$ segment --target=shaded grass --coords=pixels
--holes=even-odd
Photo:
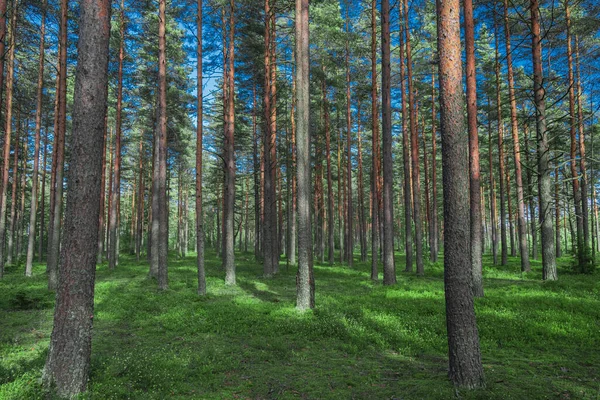
[[[90,388],[84,399],[234,399],[446,399],[458,395],[466,399],[600,398],[600,275],[583,276],[568,274],[562,268],[559,282],[541,282],[541,263],[532,260],[533,273],[521,275],[519,259],[511,259],[508,267],[491,266],[491,259],[485,258],[485,298],[475,300],[487,386],[486,390],[456,393],[447,379],[447,354],[442,264],[428,265],[425,278],[398,272],[398,284],[388,288],[369,280],[369,265],[358,263],[353,267],[315,265],[317,310],[303,314],[295,311],[295,269],[282,264],[279,276],[263,280],[261,267],[250,254],[237,254],[238,287],[225,287],[219,260],[210,252],[206,261],[208,272],[208,296],[201,298],[195,294],[196,278],[194,257],[169,261],[170,290],[158,292],[154,281],[146,278],[148,267],[123,255],[118,269],[111,274],[104,264],[97,271],[95,318]],[[13,269],[0,285],[0,399],[43,398],[39,383],[51,331],[53,295],[47,292],[43,265],[36,265],[34,278],[22,278],[20,269]],[[563,266],[569,265],[570,259],[562,259]],[[404,263],[398,255],[398,269]]]

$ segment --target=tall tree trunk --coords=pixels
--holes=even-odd
[[[351,104],[351,87],[350,64],[349,38],[350,28],[349,7],[348,0],[346,0],[346,33],[347,37],[345,45],[346,91],[346,130],[347,152],[347,171],[346,175],[347,183],[347,196],[346,200],[347,204],[346,225],[346,233],[347,241],[346,245],[347,261],[349,266],[353,267],[354,233],[354,228],[353,223],[354,213],[352,197],[353,193],[352,178],[352,141],[351,137],[352,127]]]
[[[490,114],[491,104],[488,96],[488,113],[487,117],[488,121],[488,154],[489,174],[490,184],[489,182],[490,192],[490,211],[492,252],[494,266],[498,264],[497,250],[498,246],[497,217],[497,208],[495,190],[495,184],[493,162],[492,140],[491,113]]]
[[[234,103],[235,99],[234,76],[234,49],[235,15],[234,0],[230,0],[229,30],[228,57],[227,92],[228,91],[226,108],[227,116],[227,121],[225,131],[225,139],[224,148],[225,159],[224,222],[224,234],[223,265],[226,273],[225,282],[228,285],[236,285],[236,278],[234,258],[234,213],[235,191],[235,176],[236,172],[234,148],[235,114]]]
[[[25,275],[32,276],[33,261],[35,248],[37,207],[38,191],[39,157],[41,133],[43,96],[44,71],[45,33],[46,11],[47,5],[46,0],[42,0],[42,17],[40,29],[40,39],[38,72],[37,93],[35,123],[35,133],[34,160],[32,180],[31,199],[28,242]],[[43,193],[40,201],[44,202]]]
[[[274,95],[275,90],[274,73],[274,63],[275,41],[272,37],[275,33],[273,25],[274,21],[274,11],[271,0],[265,0],[265,76],[263,105],[264,111],[264,125],[265,129],[263,138],[264,170],[264,191],[263,210],[264,214],[263,235],[264,275],[269,278],[278,272],[279,256],[277,241],[277,218],[276,185],[276,105]]]
[[[197,295],[206,295],[206,281],[204,259],[205,244],[204,233],[203,193],[202,189],[203,179],[203,59],[203,0],[197,0],[197,7],[197,65],[197,112],[196,145],[196,175],[195,198],[196,224],[197,270],[198,284]]]
[[[99,228],[98,243],[98,251],[97,264],[102,264],[104,252],[105,214],[106,192],[107,156],[107,146],[109,138],[107,136],[108,131],[107,120],[108,116],[105,114],[105,121],[103,146],[102,161],[101,187],[100,198]],[[108,151],[110,152],[110,146]]]
[[[554,173],[554,184],[555,188],[554,192],[555,212],[555,228],[556,232],[555,241],[556,257],[559,258],[562,256],[561,249],[561,229],[560,196],[559,169],[560,168],[556,167]]]
[[[322,94],[323,98],[324,108],[325,137],[326,143],[326,163],[327,196],[328,200],[327,211],[328,253],[328,263],[333,266],[334,260],[334,251],[335,247],[334,240],[334,233],[335,229],[334,218],[334,209],[333,186],[331,162],[331,129],[327,88],[325,82],[325,69],[323,68]]]
[[[144,204],[144,196],[145,190],[144,179],[144,158],[143,135],[140,135],[139,148],[139,162],[138,166],[139,170],[137,203],[136,232],[136,238],[135,253],[137,262],[139,262],[141,253],[143,237]]]
[[[470,196],[470,235],[473,296],[483,297],[482,256],[483,251],[482,236],[482,215],[481,198],[480,177],[479,144],[477,121],[477,83],[475,57],[473,6],[472,0],[463,0],[464,13],[465,45],[466,60],[467,104],[469,148]]]
[[[382,128],[383,150],[383,225],[384,229],[383,242],[383,260],[384,274],[383,281],[384,285],[391,285],[396,283],[395,264],[394,258],[393,189],[392,130],[391,87],[390,34],[390,9],[389,0],[381,0],[381,17],[382,31],[381,36],[382,58]]]
[[[405,60],[404,55],[405,48],[404,43],[404,38],[407,33],[406,26],[403,22],[406,18],[405,13],[407,13],[404,1],[400,1],[399,5],[400,13],[399,17],[400,23],[400,43],[399,47],[400,57],[400,69],[402,116],[402,136],[403,152],[404,204],[405,247],[406,258],[405,272],[412,272],[413,268],[413,249],[412,226],[412,204],[411,181],[410,176],[411,172],[410,163],[410,150],[409,133],[407,127],[408,116],[406,104]]]
[[[529,200],[529,213],[530,225],[532,241],[532,258],[535,260],[537,257],[537,226],[536,219],[535,215],[536,211],[535,201],[532,184],[531,168],[529,152],[530,152],[529,141],[529,130],[528,126],[525,126],[525,132],[524,136],[525,142],[525,158],[527,167],[526,174],[526,182]]]
[[[412,59],[410,37],[410,32],[408,28],[408,0],[404,0],[405,13],[406,51],[407,72],[409,96],[410,120],[411,149],[413,204],[415,227],[416,260],[417,270],[417,275],[424,275],[423,251],[422,238],[422,223],[421,210],[420,187],[419,152],[418,143],[417,120],[415,93],[413,82]]]
[[[155,152],[154,158],[153,195],[152,203],[153,212],[152,229],[151,274],[157,278],[159,290],[166,290],[168,286],[168,268],[167,264],[168,240],[167,180],[167,121],[166,66],[166,0],[159,0],[158,65],[158,85],[157,122],[154,140]]]
[[[436,118],[437,116],[435,108],[436,97],[435,94],[435,76],[434,67],[432,67],[432,91],[431,96],[432,110],[432,161],[431,172],[432,176],[431,180],[432,184],[432,205],[431,203],[432,210],[431,233],[430,232],[431,241],[430,260],[435,263],[438,259],[439,245],[438,214],[437,191],[437,139]]]
[[[291,187],[292,185],[291,196],[290,231],[289,244],[290,242],[290,250],[287,257],[292,265],[296,265],[296,253],[297,231],[297,162],[297,153],[296,118],[295,114],[296,104],[296,75],[292,74],[292,104],[290,112],[291,128],[291,136],[292,148],[291,147],[292,156]],[[294,55],[294,62],[295,60],[295,53]]]
[[[515,236],[513,220],[514,215],[512,205],[512,200],[510,188],[511,188],[510,171],[507,167],[505,170],[506,188],[506,193],[508,209],[509,236],[510,240],[510,247],[511,251],[510,253],[511,257],[516,257],[517,253],[515,243]],[[508,162],[508,153],[506,156],[505,166]]]
[[[296,46],[296,77],[297,89],[296,94],[297,116],[297,171],[298,193],[298,270],[296,279],[297,293],[296,309],[303,310],[314,308],[315,302],[312,249],[312,235],[310,209],[310,192],[311,194],[309,115],[310,108],[309,85],[310,74],[309,65],[309,0],[296,0],[295,40]]]
[[[69,189],[67,196],[64,243],[62,249],[59,280],[54,317],[54,327],[42,380],[48,388],[52,387],[60,397],[72,398],[85,391],[89,379],[94,303],[94,286],[99,222],[102,146],[107,95],[108,49],[110,34],[110,0],[82,0],[80,7],[78,54],[78,67],[75,82],[73,121],[70,150]]]
[[[530,0],[530,4],[532,39],[532,54],[534,77],[534,87],[536,118],[536,127],[538,146],[537,152],[538,158],[538,189],[540,213],[539,211],[541,229],[543,276],[544,280],[556,280],[557,276],[553,228],[551,208],[552,186],[549,164],[549,145],[545,115],[545,90],[543,84],[543,76],[542,63],[540,17],[539,0]]]
[[[585,249],[587,245],[584,236],[584,232],[582,206],[582,189],[581,191],[576,159],[578,146],[576,129],[575,96],[575,84],[573,66],[573,57],[571,33],[571,28],[570,9],[568,0],[564,2],[565,8],[568,67],[569,103],[569,113],[570,135],[571,142],[570,151],[570,166],[572,178],[572,187],[575,210],[577,241],[577,254],[580,267],[585,263]]]
[[[0,279],[4,277],[5,258],[6,216],[7,197],[8,181],[10,165],[10,151],[12,127],[13,98],[14,76],[14,57],[15,49],[14,40],[16,29],[16,20],[18,0],[15,0],[13,4],[13,15],[11,18],[10,33],[10,42],[9,47],[6,90],[7,94],[6,99],[5,130],[3,156],[3,163],[2,180],[0,200]],[[3,20],[5,19],[6,12],[4,11],[0,19],[0,34],[3,34],[2,27]],[[4,48],[4,38],[2,38],[1,45]],[[5,11],[7,6],[0,4],[0,8],[4,7]]]
[[[590,239],[589,224],[589,211],[587,194],[588,188],[586,165],[585,134],[584,129],[583,114],[582,99],[583,95],[580,72],[579,49],[579,39],[577,34],[575,37],[575,61],[577,84],[577,114],[579,141],[580,164],[581,182],[581,192],[580,190],[581,200],[582,226],[583,230],[584,249],[587,251],[589,248]]]
[[[458,0],[437,0],[437,8],[441,127],[443,154],[444,220],[445,224],[444,243],[444,273],[449,354],[449,377],[455,386],[470,389],[479,388],[485,386],[479,343],[479,339],[471,290],[472,272],[470,253],[464,249],[470,247],[469,228],[465,222],[469,217],[469,197],[464,188],[469,186],[467,134],[464,128],[462,78],[461,58],[459,4]]]
[[[364,178],[363,167],[362,150],[361,127],[361,105],[359,100],[357,107],[357,131],[358,153],[358,200],[360,224],[360,233],[361,255],[361,262],[366,262],[367,258],[367,227],[365,215],[364,194]]]
[[[109,247],[108,252],[109,269],[112,270],[116,267],[119,254],[118,242],[117,237],[119,229],[118,225],[120,205],[120,186],[121,155],[122,117],[123,87],[123,62],[124,56],[125,28],[125,19],[124,0],[121,0],[120,19],[120,40],[118,58],[118,74],[116,112],[115,148],[114,169],[114,174],[112,194],[109,224],[109,238],[108,243]]]
[[[7,264],[12,266],[13,262],[14,250],[15,228],[17,197],[17,184],[19,177],[19,155],[21,143],[20,133],[21,134],[20,112],[17,112],[17,127],[15,131],[15,147],[13,153],[13,172],[12,177],[11,200],[11,207],[10,211],[8,236],[7,255]]]
[[[38,260],[40,263],[43,261],[44,245],[45,219],[45,213],[46,171],[47,158],[48,136],[48,124],[46,124],[45,131],[44,150],[43,154],[42,169],[41,188],[40,201],[40,227],[39,231],[38,252]]]
[[[50,228],[51,230],[47,259],[48,279],[48,289],[53,290],[57,289],[58,279],[58,271],[59,255],[61,239],[61,226],[63,199],[63,183],[64,167],[65,147],[67,91],[67,30],[68,8],[68,0],[61,0],[60,7],[61,11],[59,41],[59,68],[58,66],[59,83],[57,95],[58,97],[58,112],[55,117],[56,123],[54,152],[56,153],[56,163],[54,197],[52,217]]]
[[[502,115],[502,107],[500,91],[500,71],[498,43],[498,37],[499,33],[496,13],[494,13],[495,37],[495,72],[496,94],[496,102],[498,130],[498,150],[499,186],[500,208],[500,223],[501,245],[501,266],[507,265],[508,248],[507,243],[506,220],[506,207],[505,184],[504,129]]]
[[[504,18],[505,32],[506,54],[506,59],[508,71],[509,98],[511,114],[511,129],[513,142],[516,186],[517,194],[518,230],[518,236],[521,262],[521,270],[524,272],[530,272],[529,253],[527,238],[527,228],[525,218],[525,207],[522,174],[521,155],[517,117],[517,110],[514,81],[509,19],[508,18],[508,0],[504,0]]]
[[[372,0],[371,9],[371,91],[372,117],[372,168],[371,172],[372,178],[371,188],[372,192],[372,227],[371,231],[372,237],[372,244],[371,280],[377,281],[378,277],[379,249],[380,245],[379,228],[380,224],[379,219],[379,198],[380,154],[378,96],[377,89],[377,4],[377,0]]]

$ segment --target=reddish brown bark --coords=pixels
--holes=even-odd
[[[422,236],[422,226],[420,190],[419,146],[418,145],[417,120],[415,93],[413,82],[412,57],[409,26],[408,21],[408,0],[404,0],[404,6],[406,10],[404,25],[405,23],[406,41],[405,39],[407,72],[409,96],[410,124],[411,148],[412,177],[413,207],[413,214],[415,225],[415,238],[417,275],[424,275],[424,270]]]

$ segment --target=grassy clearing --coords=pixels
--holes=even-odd
[[[85,398],[94,399],[413,399],[448,399],[456,395],[468,399],[510,399],[563,398],[600,399],[600,275],[570,275],[562,268],[559,282],[541,282],[541,265],[533,260],[534,272],[521,277],[518,259],[511,259],[508,267],[492,267],[490,259],[485,258],[485,298],[475,300],[487,383],[486,390],[456,393],[446,377],[447,363],[442,264],[429,265],[423,278],[399,272],[397,286],[384,287],[369,280],[369,265],[359,264],[352,269],[342,266],[315,266],[317,310],[302,315],[295,311],[295,269],[281,264],[282,272],[273,279],[262,279],[261,268],[250,254],[237,254],[238,287],[225,287],[216,255],[208,254],[208,297],[196,297],[195,259],[171,260],[169,269],[170,291],[159,293],[154,282],[146,278],[147,266],[124,256],[116,272],[110,273],[105,265],[99,266],[97,275],[95,320],[90,389]],[[21,277],[21,268],[12,267],[0,285],[0,399],[32,399],[44,397],[38,383],[45,360],[52,322],[53,294],[47,292],[43,265],[36,265],[34,278]],[[399,255],[398,266],[404,265]]]

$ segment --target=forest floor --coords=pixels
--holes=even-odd
[[[213,252],[207,255],[208,295],[201,298],[196,295],[195,255],[179,260],[172,258],[169,265],[169,291],[159,292],[154,281],[147,279],[147,265],[124,255],[112,274],[104,264],[98,267],[95,300],[94,332],[89,391],[84,398],[101,399],[449,399],[455,396],[467,399],[600,399],[600,275],[575,275],[568,273],[568,259],[563,259],[558,282],[542,282],[540,261],[532,261],[534,272],[522,277],[518,259],[513,258],[507,267],[492,267],[490,258],[485,258],[485,298],[475,300],[487,389],[471,392],[456,392],[447,379],[447,350],[442,262],[427,266],[425,278],[402,272],[404,259],[398,255],[398,284],[389,288],[370,281],[368,263],[359,263],[353,268],[315,264],[316,310],[302,315],[295,311],[295,269],[282,263],[279,275],[272,279],[263,279],[261,267],[250,254],[236,254],[238,287],[225,287],[218,259]],[[34,278],[22,277],[22,267],[10,267],[0,285],[0,399],[32,399],[44,397],[39,385],[52,327],[54,295],[47,291],[43,265],[36,265]]]

